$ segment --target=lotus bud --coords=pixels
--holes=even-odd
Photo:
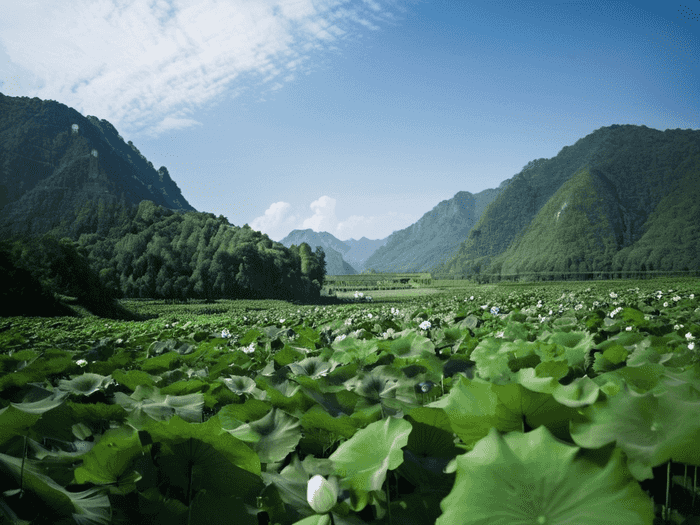
[[[338,488],[336,484],[329,481],[320,475],[316,475],[309,480],[307,487],[307,500],[312,509],[319,514],[324,514],[330,511],[336,505],[338,494]]]

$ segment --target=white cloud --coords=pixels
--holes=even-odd
[[[166,117],[158,124],[148,130],[149,134],[153,136],[156,136],[166,131],[180,129],[197,125],[201,126],[203,124],[193,119],[184,119],[180,118]]]
[[[278,241],[285,237],[291,230],[295,229],[294,225],[297,219],[296,216],[290,215],[291,205],[286,202],[281,201],[272,204],[265,212],[263,216],[255,218],[249,225],[252,229],[266,234],[272,239]]]
[[[109,120],[126,136],[143,130],[152,135],[179,127],[197,125],[197,121],[179,118],[229,92],[238,94],[247,89],[276,90],[293,78],[291,71],[307,72],[313,69],[307,63],[311,53],[333,46],[335,41],[367,27],[377,28],[373,22],[394,19],[378,0],[231,0],[224,2],[213,0],[72,0],[25,0],[5,3],[0,21],[0,42],[10,62],[0,73],[0,80],[7,95],[55,99],[84,113]]]
[[[295,229],[311,229],[317,232],[327,232],[344,241],[351,238],[358,239],[364,236],[370,239],[380,239],[388,236],[395,231],[408,227],[420,218],[403,213],[389,212],[380,215],[370,216],[353,215],[342,221],[338,220],[335,211],[337,200],[327,196],[323,196],[311,203],[309,207],[314,211],[313,215],[302,220],[299,214],[292,214],[292,208],[291,204],[284,202],[273,203],[265,212],[263,216],[255,218],[249,225],[254,229],[267,234],[273,240],[280,241]]]
[[[302,225],[304,229],[311,229],[317,232],[325,231],[330,232],[334,231],[338,222],[335,212],[336,200],[327,196],[323,196],[311,203],[310,208],[314,211],[314,215],[304,220]]]

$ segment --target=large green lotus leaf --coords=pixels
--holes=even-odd
[[[257,388],[256,382],[248,376],[231,376],[228,378],[220,378],[220,379],[228,389],[237,394],[243,395],[247,394],[259,400],[263,400],[267,397],[265,392]]]
[[[670,388],[663,392],[636,393],[625,385],[624,390],[615,396],[581,410],[588,421],[572,422],[571,433],[574,440],[578,445],[589,448],[596,448],[614,442],[626,453],[630,470],[639,481],[652,478],[652,468],[671,460],[691,465],[700,465],[700,450],[697,445],[700,441],[700,399],[681,386]]]
[[[229,404],[221,408],[217,414],[224,428],[236,428],[237,424],[228,423],[229,419],[234,419],[240,422],[248,422],[257,420],[269,413],[272,407],[268,403],[252,398],[247,398],[243,404]]]
[[[0,446],[16,435],[24,434],[28,430],[41,418],[43,414],[57,407],[62,404],[64,399],[68,394],[65,392],[61,392],[45,397],[40,400],[32,402],[12,403],[7,407],[0,410]]]
[[[329,514],[317,514],[303,519],[296,522],[292,525],[331,525],[331,518]]]
[[[100,489],[91,489],[81,492],[69,492],[42,472],[42,462],[33,460],[18,458],[0,453],[0,476],[6,479],[13,479],[18,490],[21,478],[23,489],[37,495],[51,510],[51,516],[52,522],[60,522],[62,518],[72,518],[80,525],[107,525],[111,518],[111,509],[110,502],[107,496],[100,493]]]
[[[412,428],[410,423],[402,419],[390,417],[371,424],[359,431],[350,439],[341,444],[338,448],[329,458],[333,463],[336,474],[343,478],[344,488],[349,488],[357,494],[380,490],[386,477],[387,470],[396,469],[403,461],[402,447],[407,446],[408,436]]]
[[[204,402],[204,396],[200,393],[190,394],[182,396],[161,395],[156,387],[149,387],[139,386],[130,397],[118,391],[114,396],[117,403],[130,413],[128,420],[135,428],[140,429],[151,419],[161,421],[169,419],[176,414],[186,421],[195,422],[201,421]]]
[[[282,461],[296,446],[302,438],[299,420],[295,417],[289,415],[274,407],[269,413],[259,420],[249,423],[242,423],[234,428],[223,428],[226,432],[240,440],[250,444],[258,454],[262,463],[271,463]],[[235,424],[235,420],[229,421]]]
[[[116,383],[125,385],[125,386],[133,391],[140,385],[155,386],[155,380],[154,376],[140,370],[130,370],[126,371],[119,369],[117,369],[112,372],[112,376]]]
[[[404,398],[405,396],[398,395],[398,389],[403,385],[408,384],[402,378],[400,373],[394,369],[385,365],[381,365],[374,368],[371,372],[360,375],[346,382],[346,388],[365,398],[378,403],[382,398]],[[404,400],[411,401],[409,398]]]
[[[563,443],[554,438],[545,427],[526,433],[512,432],[504,436],[494,429],[469,452],[457,457],[447,468],[448,473],[456,471],[456,480],[451,492],[441,503],[442,514],[435,525],[467,524],[472,525],[530,525],[567,524],[606,525],[626,523],[642,525],[652,525],[654,517],[653,503],[630,476],[622,461],[621,451],[613,448],[609,460],[603,465],[577,455],[580,449]]]
[[[550,394],[544,394],[530,391],[519,384],[508,384],[504,385],[491,385],[499,400],[496,410],[496,422],[494,426],[501,431],[516,430],[522,430],[525,423],[532,428],[536,428],[540,426],[545,426],[557,437],[563,439],[569,439],[569,424],[571,420],[578,420],[583,419],[576,409],[562,405]]]
[[[670,388],[678,387],[682,390],[687,390],[687,399],[691,400],[700,398],[700,378],[695,368],[690,368],[682,371],[674,371],[666,369],[662,377],[654,388],[655,392],[660,393]]]
[[[591,333],[584,331],[571,331],[567,332],[557,331],[546,337],[546,342],[554,343],[563,348],[565,352],[569,366],[573,368],[584,366],[584,359],[586,354],[594,345],[594,338]]]
[[[624,379],[628,385],[634,386],[637,390],[646,391],[654,388],[667,369],[664,365],[653,363],[645,363],[632,366],[628,362],[628,365],[615,371],[616,374]]]
[[[120,493],[126,493],[135,488],[135,483],[141,476],[129,468],[134,458],[141,454],[142,448],[138,433],[135,429],[125,426],[107,430],[91,450],[81,458],[83,462],[82,466],[77,468],[74,473],[75,479],[77,484],[92,483],[99,485],[109,484],[116,488],[121,488]]]
[[[341,341],[333,342],[332,347],[335,351],[331,359],[333,363],[347,364],[356,361],[363,361],[379,349],[378,341],[374,339],[365,340],[352,337],[347,337]]]
[[[539,376],[537,373],[536,368],[521,368],[515,375],[515,381],[533,392],[546,393],[554,393],[561,385],[559,381],[550,376]]]
[[[495,426],[498,401],[498,396],[492,389],[490,383],[477,379],[471,380],[461,377],[452,386],[449,394],[425,406],[428,408],[443,409],[449,418],[452,430],[457,434],[467,447],[471,447],[478,441],[488,434],[491,427]],[[514,428],[523,428],[521,424]]]
[[[61,390],[75,394],[87,396],[104,389],[115,381],[112,379],[111,375],[105,376],[92,373],[85,373],[79,376],[75,376],[69,380],[60,380],[58,387]]]
[[[315,404],[313,400],[302,391],[300,385],[294,382],[287,380],[280,382],[275,381],[271,378],[262,375],[258,375],[255,380],[258,387],[262,389],[266,395],[265,399],[274,407],[280,408],[286,412],[299,418],[302,416],[305,411]]]
[[[345,438],[350,438],[357,432],[358,428],[356,421],[352,419],[349,415],[344,414],[337,416],[333,416],[326,411],[323,407],[317,405],[310,408],[303,416],[300,421],[302,427],[306,430],[312,430],[321,429],[331,433],[331,434]]]
[[[480,378],[487,380],[499,380],[503,378],[510,378],[512,373],[508,365],[511,357],[507,349],[502,348],[509,343],[503,340],[489,337],[481,340],[471,354],[471,358],[476,364],[477,371]]]
[[[258,525],[254,510],[255,498],[265,486],[260,477],[231,463],[220,449],[197,438],[190,437],[170,444],[163,452],[156,455],[155,462],[162,476],[168,481],[167,492],[174,494],[184,504],[190,506],[188,523],[192,525],[210,525],[214,523],[229,523],[235,515],[235,523],[243,525]]]
[[[392,341],[389,348],[391,353],[399,357],[408,358],[416,358],[425,355],[434,355],[434,351],[435,347],[431,340],[424,336],[413,331]]]
[[[180,442],[190,438],[197,439],[210,445],[225,457],[227,461],[258,476],[260,475],[261,469],[259,457],[247,444],[225,432],[221,433],[221,423],[217,416],[212,417],[204,423],[188,423],[176,415],[166,422],[149,421],[144,428],[151,435],[153,442],[161,442],[167,445]]]
[[[570,385],[558,385],[557,389],[552,394],[555,400],[559,403],[566,406],[576,408],[584,406],[591,405],[596,402],[600,394],[600,388],[590,377],[576,378]]]
[[[568,437],[569,420],[581,418],[575,409],[561,405],[551,395],[533,392],[517,384],[495,385],[491,383],[461,378],[460,382],[454,384],[449,394],[441,399],[426,406],[444,409],[450,419],[453,430],[468,447],[472,447],[478,441],[487,435],[493,426],[501,431],[523,430],[526,422],[532,429],[544,424],[558,437],[564,439]]]
[[[302,376],[298,376],[293,380],[301,385],[304,393],[324,408],[332,417],[347,416],[352,414],[360,396],[357,394],[346,389],[345,384],[331,386],[323,379],[314,380],[308,377]]]
[[[293,374],[307,376],[313,379],[317,379],[326,375],[334,369],[337,365],[337,363],[333,364],[323,361],[317,357],[309,357],[297,362],[292,362],[288,364],[289,368]]]

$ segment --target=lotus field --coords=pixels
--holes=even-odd
[[[123,301],[126,307],[152,317],[139,323],[95,318],[0,318],[0,523],[63,524],[381,524],[597,525],[612,524],[700,523],[700,493],[697,476],[700,452],[700,281],[670,280],[452,286],[431,295],[396,298],[355,296],[338,305],[298,305],[277,301],[222,301],[211,304],[168,305],[153,301]]]

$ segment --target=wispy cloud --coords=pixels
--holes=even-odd
[[[304,71],[315,52],[333,47],[338,40],[349,38],[364,28],[378,29],[378,23],[395,19],[385,5],[389,0],[172,0],[75,0],[68,2],[57,0],[24,0],[3,5],[3,15],[0,19],[0,41],[11,62],[0,74],[6,95],[26,95],[28,78],[17,80],[17,75],[32,76],[31,96],[58,100],[85,114],[92,114],[108,120],[126,134],[142,132],[157,136],[165,131],[200,124],[186,116],[225,95],[236,96],[249,88],[272,93],[295,78],[294,73]],[[24,86],[24,92],[14,94],[7,89],[18,84]]]
[[[341,240],[353,238],[358,239],[364,236],[373,239],[381,239],[386,237],[395,231],[405,228],[415,222],[418,218],[404,213],[388,212],[384,214],[375,216],[367,216],[353,215],[341,221],[336,217],[336,199],[327,196],[323,196],[309,204],[313,214],[304,218],[302,213],[293,213],[291,204],[284,202],[273,203],[262,216],[256,218],[250,224],[251,228],[265,233],[272,239],[278,241],[285,237],[294,229],[311,229],[317,232],[326,231]]]

